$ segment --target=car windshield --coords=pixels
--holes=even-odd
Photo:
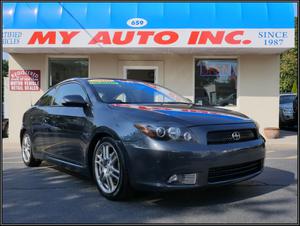
[[[283,95],[285,96],[280,96],[280,104],[284,104],[291,103],[293,102],[296,96],[294,95]]]
[[[174,103],[191,104],[192,102],[186,98],[179,95],[174,92],[155,84],[136,81],[124,80],[97,79],[96,79],[91,79],[87,81],[94,88],[101,100],[106,103],[134,103],[138,104],[142,103],[146,104],[159,103],[167,103],[171,104]]]

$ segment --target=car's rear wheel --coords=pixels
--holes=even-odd
[[[30,137],[28,133],[24,133],[22,140],[22,144],[21,148],[22,154],[22,159],[25,165],[30,166],[28,167],[32,167],[39,166],[40,165],[42,161],[38,159],[35,159],[32,153],[32,143]]]
[[[4,127],[2,133],[2,137],[4,138],[8,138],[8,125],[9,127],[8,123],[9,122],[7,122]]]
[[[121,200],[130,197],[131,193],[131,189],[129,184],[128,173],[123,153],[113,138],[106,137],[99,141],[95,148],[93,158],[93,170],[94,178],[96,182],[98,188],[102,195],[111,200]]]

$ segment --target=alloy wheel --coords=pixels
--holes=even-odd
[[[94,158],[95,164],[94,163],[96,180],[98,184],[102,191],[108,194],[110,194],[114,192],[117,188],[120,182],[120,163],[119,158],[117,152],[113,146],[113,145],[108,142],[105,142],[100,145],[96,151],[95,160]]]
[[[27,163],[31,162],[30,161],[31,153],[31,142],[30,138],[28,134],[25,134],[23,138],[22,145],[22,154],[23,160]]]

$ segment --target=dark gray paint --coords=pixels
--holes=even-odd
[[[129,168],[130,182],[136,188],[151,189],[175,189],[184,187],[176,185],[171,186],[166,184],[167,178],[175,173],[198,173],[200,178],[195,186],[202,186],[207,185],[207,172],[210,167],[231,165],[265,158],[264,140],[261,136],[256,140],[244,142],[218,145],[206,145],[206,132],[212,130],[256,128],[254,122],[243,114],[227,110],[213,108],[195,107],[191,108],[212,111],[216,113],[223,113],[230,114],[232,118],[221,117],[216,114],[206,117],[186,115],[181,117],[149,111],[113,106],[101,102],[86,79],[75,78],[58,84],[59,85],[69,82],[76,82],[82,84],[88,95],[91,103],[86,107],[55,106],[45,107],[35,105],[24,114],[21,136],[24,130],[29,131],[34,147],[33,153],[36,158],[44,159],[85,174],[89,174],[89,160],[88,155],[91,150],[91,143],[94,137],[101,133],[105,133],[117,140],[119,145],[124,152],[126,162]],[[190,128],[195,136],[196,142],[163,141],[149,138],[133,126],[137,122],[158,123],[168,123]],[[167,108],[190,109],[188,105],[172,105]],[[241,180],[247,179],[257,175],[252,175]]]

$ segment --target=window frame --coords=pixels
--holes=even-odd
[[[54,90],[54,94],[53,97],[55,96],[57,91],[56,86],[54,86],[50,88],[46,91],[47,92],[43,94],[37,101],[34,105],[34,106],[43,107],[51,107],[53,103],[54,98],[52,98],[50,105],[39,105],[38,102],[45,96],[50,92],[53,90]]]
[[[50,87],[50,79],[51,81],[50,74],[50,59],[87,59],[88,61],[88,73],[87,77],[90,78],[90,74],[91,58],[89,55],[47,55],[45,60],[46,60],[45,66],[45,70],[48,80],[47,85],[48,83],[48,88],[53,87],[56,85],[51,85]]]
[[[195,102],[195,87],[196,83],[195,74],[195,66],[196,60],[231,60],[229,59],[236,60],[237,62],[237,78],[236,101],[236,105],[232,106],[228,105],[229,106],[213,106],[217,108],[222,108],[232,110],[239,110],[240,106],[240,83],[241,79],[240,68],[240,56],[234,55],[202,55],[204,56],[194,55],[192,61],[192,65],[193,71],[192,69],[193,77],[192,75],[193,81],[192,80],[193,86],[193,102]]]
[[[70,84],[74,83],[72,84],[78,84],[83,90],[87,96],[87,101],[89,106],[92,106],[92,103],[90,98],[85,88],[82,84],[77,81],[70,81],[66,82],[60,83],[52,87],[37,101],[36,106],[43,107],[67,107],[63,105],[53,105],[53,102],[57,93],[59,88],[64,85]],[[52,104],[45,106],[43,106],[37,105],[38,102],[41,98],[52,90],[55,89],[54,99],[53,97],[51,103]]]
[[[149,66],[151,65],[123,65],[123,77],[124,79],[128,79],[127,76],[127,71],[130,70],[154,70],[154,83],[152,84],[158,84],[159,69],[158,66],[153,65]]]
[[[60,87],[64,85],[73,84],[78,84],[82,89],[86,95],[87,97],[87,101],[89,106],[92,106],[92,103],[88,94],[84,86],[80,83],[76,81],[70,81],[66,82],[60,83],[56,86],[56,93],[54,94],[57,94],[59,90]],[[56,107],[67,107],[63,105],[53,105],[53,102],[55,98],[53,98],[51,105],[51,106]]]

